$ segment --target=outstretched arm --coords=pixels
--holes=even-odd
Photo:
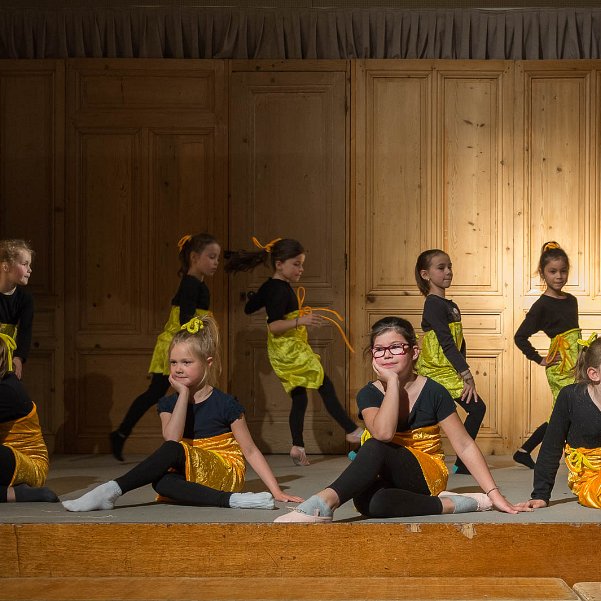
[[[302,498],[284,493],[281,489],[271,469],[264,456],[255,444],[250,433],[244,416],[243,415],[238,419],[231,423],[231,430],[235,438],[239,444],[246,459],[250,465],[259,476],[263,482],[277,501],[303,502]]]

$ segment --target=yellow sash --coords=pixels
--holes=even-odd
[[[581,329],[575,328],[556,335],[551,341],[548,353],[546,357],[547,362],[552,361],[559,357],[559,363],[546,367],[546,376],[553,395],[553,407],[561,389],[567,385],[574,383],[575,379],[574,368],[577,360],[578,352],[578,346],[577,341],[581,335]]]
[[[568,483],[569,487],[578,498],[579,503],[584,506],[594,508],[601,508],[601,448],[594,448],[590,449],[584,448],[573,448],[566,444],[565,449],[565,461],[569,471],[568,478]]]
[[[35,404],[30,413],[22,418],[8,422],[0,423],[0,443],[11,448],[15,457],[16,466],[10,486],[24,483],[34,487],[43,486],[49,470],[49,462],[47,449],[42,434]]]
[[[434,331],[430,330],[424,334],[422,341],[420,354],[417,361],[416,368],[418,374],[428,377],[439,383],[447,389],[453,399],[459,398],[463,390],[464,384],[463,380],[447,358],[442,348]],[[454,342],[458,349],[461,349],[463,342],[463,334],[461,322],[450,322],[449,326]]]
[[[436,496],[446,488],[448,479],[448,470],[445,464],[439,424],[401,432],[396,432],[391,442],[408,449],[418,460],[431,495]],[[372,437],[366,428],[363,434],[361,444]]]
[[[159,373],[168,376],[170,372],[168,355],[169,347],[174,336],[181,328],[179,317],[180,317],[180,310],[179,306],[172,306],[168,320],[165,325],[162,333],[157,338],[152,357],[149,369],[149,373]],[[211,313],[210,311],[201,309],[196,309],[195,316],[201,317]]]
[[[12,360],[14,351],[16,348],[16,342],[17,326],[13,324],[8,324],[0,323],[0,337],[3,338],[7,347],[8,354],[7,361],[8,367],[8,371],[13,371],[13,362]]]

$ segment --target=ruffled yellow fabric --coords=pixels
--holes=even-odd
[[[8,324],[0,323],[0,334],[9,338],[5,338],[5,342],[7,347],[8,353],[7,361],[8,365],[8,371],[13,371],[13,362],[12,360],[14,351],[16,348],[16,343],[15,343],[17,332],[17,326],[14,324]]]
[[[152,357],[149,369],[149,373],[160,373],[168,376],[170,372],[168,355],[169,347],[174,336],[181,329],[180,320],[180,310],[179,306],[172,306],[168,320],[165,325],[162,333],[157,338]],[[209,310],[197,309],[194,316],[201,317],[212,313]]]
[[[440,426],[436,425],[419,428],[402,432],[396,432],[391,442],[400,446],[406,447],[418,460],[431,495],[436,496],[446,489],[448,478],[448,470],[445,464],[440,431]],[[372,437],[366,428],[362,436],[361,444]]]
[[[445,387],[453,399],[459,398],[462,393],[464,385],[463,380],[447,358],[442,348],[434,331],[430,330],[424,334],[422,341],[420,354],[417,361],[416,368],[418,374],[430,378]],[[461,349],[463,342],[463,332],[461,322],[450,322],[449,326],[453,339],[458,349]]]
[[[33,409],[27,416],[13,421],[0,423],[0,443],[11,448],[15,457],[16,465],[12,480],[9,485],[11,486],[24,483],[34,487],[39,487],[44,485],[49,469],[49,461],[47,449],[41,431],[36,407],[34,403]]]
[[[573,448],[566,444],[565,449],[565,461],[569,471],[568,478],[568,483],[569,487],[578,498],[579,503],[584,506],[588,507],[601,509],[601,448],[594,448],[590,449],[584,448]]]
[[[276,336],[267,328],[268,338],[267,347],[269,360],[274,371],[280,380],[287,394],[296,387],[303,387],[311,389],[317,389],[323,384],[324,372],[319,356],[314,352],[309,344],[306,326],[301,325]],[[284,315],[285,319],[295,320],[299,314],[298,310]]]
[[[546,375],[553,397],[553,407],[561,389],[575,381],[574,367],[576,363],[578,355],[578,344],[577,342],[581,335],[581,331],[578,327],[559,334],[552,339],[546,359],[548,362],[558,358],[560,359],[559,363],[546,367]]]

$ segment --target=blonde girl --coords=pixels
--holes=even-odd
[[[130,491],[151,483],[162,499],[190,505],[241,508],[273,509],[275,501],[299,501],[298,497],[288,495],[281,490],[267,462],[253,441],[244,418],[244,409],[235,398],[214,387],[220,372],[220,360],[219,335],[216,321],[209,315],[195,317],[174,336],[169,349],[170,383],[176,393],[159,400],[158,408],[165,443],[146,459],[124,475],[99,486],[77,499],[63,502],[64,507],[70,511],[87,511],[113,508],[116,498]],[[270,491],[260,493],[241,493],[245,481],[246,459]]]
[[[13,370],[17,378],[21,379],[23,371],[23,365],[27,359],[31,344],[33,315],[34,310],[32,297],[24,288],[28,284],[32,269],[32,263],[34,252],[29,243],[19,239],[0,240],[0,332],[5,334],[16,340],[16,348],[11,350]]]
[[[570,264],[566,252],[554,241],[549,241],[542,246],[538,269],[540,276],[546,287],[545,291],[529,310],[515,334],[514,339],[516,345],[528,359],[544,367],[552,394],[554,404],[561,389],[565,386],[574,382],[574,367],[578,354],[577,340],[581,335],[578,318],[578,305],[576,297],[563,290],[568,278]],[[542,442],[547,426],[547,422],[543,422],[514,454],[513,460],[534,470],[535,464],[531,456],[532,451]],[[552,340],[546,357],[542,357],[528,339],[538,331],[542,331]]]
[[[331,380],[325,374],[319,357],[309,346],[307,328],[318,327],[324,324],[326,318],[311,311],[303,311],[304,290],[299,288],[296,293],[291,284],[298,282],[303,272],[306,253],[301,243],[297,240],[279,238],[264,246],[254,239],[253,240],[260,250],[253,252],[241,251],[229,254],[225,272],[249,271],[269,260],[274,273],[255,293],[251,293],[245,307],[245,313],[251,314],[265,307],[267,315],[268,356],[272,367],[292,401],[289,419],[292,441],[290,456],[295,464],[305,466],[310,464],[306,454],[303,435],[305,414],[308,402],[307,389],[317,389],[328,412],[345,431],[347,441],[358,445],[363,430],[352,421],[340,403]]]
[[[459,307],[451,300],[446,298],[446,292],[452,283],[453,275],[451,259],[447,253],[439,249],[431,249],[421,253],[416,260],[415,275],[418,288],[425,297],[421,326],[424,334],[420,356],[417,362],[418,374],[431,378],[445,387],[453,399],[466,411],[467,415],[464,425],[467,432],[475,440],[486,411],[485,403],[477,393],[474,378],[466,359],[466,346],[464,338]],[[452,469],[455,473],[466,474],[470,472],[459,457]]]
[[[168,349],[173,337],[180,327],[194,316],[201,316],[209,313],[210,299],[210,292],[204,280],[214,274],[218,266],[221,249],[215,238],[209,234],[201,233],[193,236],[185,234],[178,243],[180,266],[178,274],[181,278],[178,289],[171,302],[170,314],[163,331],[157,338],[149,369],[151,379],[148,389],[134,400],[118,428],[110,434],[111,449],[114,457],[123,462],[123,448],[126,440],[137,423],[150,408],[155,405],[161,397],[165,395],[169,387]]]

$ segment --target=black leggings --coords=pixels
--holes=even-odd
[[[419,463],[413,454],[406,448],[371,438],[360,448],[351,464],[330,487],[336,492],[342,504],[352,498],[357,509],[363,515],[376,518],[401,517],[442,514],[442,503],[438,497],[431,496]]]
[[[175,441],[166,441],[162,446],[131,470],[116,480],[123,494],[151,483],[155,491],[161,495],[184,504],[202,506],[229,507],[229,500],[232,493],[218,490],[199,484],[187,481],[184,476],[186,459],[185,452],[181,444]],[[174,468],[174,472],[169,470]]]
[[[337,396],[333,384],[326,374],[324,378],[322,386],[317,390],[321,397],[325,407],[328,412],[340,426],[344,429],[346,433],[350,433],[356,430],[357,426],[350,418],[341,404]],[[304,447],[303,431],[304,429],[304,419],[308,403],[308,397],[306,388],[302,387],[296,387],[291,392],[292,404],[289,419],[289,424],[292,437],[292,444],[296,446]]]
[[[16,460],[13,451],[8,446],[0,445],[0,503],[7,502],[7,494],[9,485],[14,475],[16,467]]]
[[[465,429],[471,438],[475,440],[478,433],[486,412],[486,406],[483,400],[478,396],[476,401],[472,399],[469,403],[462,401],[459,397],[453,400],[466,411],[467,415],[464,424]],[[465,468],[465,466],[458,456],[455,465],[459,468]]]
[[[169,388],[169,376],[157,373],[153,373],[148,389],[134,400],[130,406],[122,422],[117,430],[124,437],[128,437],[137,423],[152,406],[156,405],[160,398],[164,396]]]
[[[526,452],[530,453],[540,444],[541,444],[548,426],[548,422],[545,422],[539,426],[525,442],[521,446]]]

